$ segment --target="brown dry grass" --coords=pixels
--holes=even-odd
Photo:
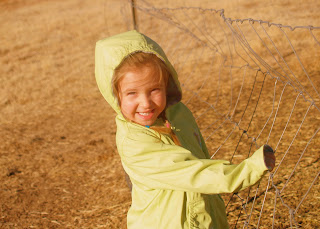
[[[0,228],[126,228],[126,214],[131,202],[130,193],[126,186],[119,157],[116,151],[114,113],[106,104],[99,92],[94,79],[94,47],[97,40],[126,30],[131,27],[128,7],[124,1],[88,0],[43,0],[2,0],[0,4],[0,17],[1,21],[0,34],[0,71],[1,75],[0,106],[1,111],[0,120]],[[219,1],[213,3],[209,1],[157,1],[157,6],[201,6],[205,8],[225,8],[227,17],[264,19],[283,24],[300,25],[319,25],[319,2],[300,0],[263,3],[259,1]],[[319,167],[319,136],[299,165],[301,165],[288,187],[287,199],[295,204],[301,199],[306,187]],[[319,185],[317,181],[308,197],[300,209],[298,221],[304,223],[305,228],[316,228],[319,224],[318,210],[319,206]],[[314,128],[319,127],[319,112],[311,111],[310,119],[304,126],[303,132],[305,137],[299,135],[300,139],[291,152],[301,152],[304,142],[308,140]],[[276,142],[283,128],[282,124],[288,109],[285,106],[283,111],[279,111],[279,121],[271,141]],[[235,145],[241,133],[237,131],[220,150],[223,157],[228,156],[228,149]],[[215,149],[216,143],[224,140],[229,131],[223,131],[212,137],[216,141],[209,141],[210,148]],[[169,34],[174,36],[176,30],[156,31],[146,23],[144,29],[156,34]],[[307,106],[302,100],[293,119],[299,121]],[[226,80],[220,92],[223,101],[230,97],[228,85]],[[210,113],[199,124],[204,128],[216,116]],[[251,134],[256,136],[262,127],[260,122],[254,122]],[[293,155],[284,165],[290,168],[297,159],[297,155]],[[319,65],[317,60],[311,70],[315,76],[319,76]],[[200,111],[196,100],[190,102],[190,107],[196,112]],[[286,137],[289,141],[297,126],[291,126]],[[277,151],[282,153],[290,142],[284,141]],[[286,103],[292,104],[291,90],[287,90]],[[288,171],[282,168],[279,173],[279,177],[288,176]],[[271,101],[269,90],[263,94],[265,101]],[[277,217],[286,211],[279,203]],[[288,222],[279,221],[278,228],[288,227]],[[270,103],[260,107],[260,112],[270,108]],[[274,81],[268,79],[266,83],[273,90]],[[261,134],[261,142],[268,136],[267,131]],[[211,99],[209,87],[203,95]],[[308,55],[304,54],[309,63],[315,63]],[[245,149],[249,143],[244,143],[238,147]],[[278,178],[279,188],[284,181]],[[243,108],[245,104],[239,104],[239,110]],[[236,209],[229,215],[236,214]],[[259,75],[259,86],[262,81]],[[272,196],[268,201],[272,202]],[[266,216],[271,217],[268,212]]]

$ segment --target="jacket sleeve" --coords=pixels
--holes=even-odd
[[[133,182],[137,182],[149,188],[158,189],[165,189],[196,192],[208,194],[228,193],[237,192],[258,182],[267,170],[264,163],[263,152],[263,146],[256,151],[252,156],[241,163],[237,165],[231,165],[228,161],[222,160],[199,159],[192,155],[192,153],[184,148],[176,145],[165,144],[157,137],[147,133],[139,132],[134,133],[130,133],[117,142],[119,154],[120,154],[123,166]]]

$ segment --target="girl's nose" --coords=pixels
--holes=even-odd
[[[145,108],[150,108],[152,104],[152,102],[150,96],[146,95],[142,96],[140,101],[140,105]]]

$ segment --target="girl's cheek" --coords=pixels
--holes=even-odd
[[[126,106],[129,108],[134,108],[132,107],[136,106],[137,102],[136,100],[131,98],[132,99],[127,99],[126,102]]]

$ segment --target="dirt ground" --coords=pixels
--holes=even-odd
[[[115,114],[102,97],[96,85],[94,74],[94,50],[96,41],[132,28],[130,9],[127,1],[107,0],[0,0],[0,42],[0,75],[1,79],[0,98],[0,228],[126,228],[126,215],[131,203],[131,199],[115,144]],[[319,1],[267,1],[269,2],[236,0],[228,1],[179,1],[155,1],[151,3],[158,7],[200,6],[204,8],[225,9],[226,17],[261,19],[283,24],[320,26],[319,10],[320,6]],[[317,134],[295,174],[291,179],[296,182],[288,185],[292,192],[284,199],[298,203],[303,198],[306,190],[314,180],[313,186],[297,215],[297,219],[303,228],[319,228],[319,178],[314,179],[319,170],[319,134]],[[320,125],[319,112],[311,108],[311,117],[302,128],[298,136],[299,142],[294,145],[296,152],[302,152],[304,145]],[[315,79],[315,86],[319,92],[320,84],[319,76],[320,70],[319,59],[310,58],[311,74]],[[286,166],[292,169],[300,154],[291,157],[284,155],[287,143],[283,141],[279,146],[282,158],[289,158]],[[273,133],[280,135],[285,122],[277,124]],[[256,123],[251,132],[255,137],[263,127]],[[221,157],[225,157],[224,153],[233,142],[231,137],[225,148],[221,148]],[[278,177],[287,176],[291,172],[281,167]],[[296,106],[304,108],[293,117],[303,117],[307,105]],[[226,133],[217,133],[216,141],[223,141]],[[287,228],[289,224],[280,222],[275,228]],[[196,101],[190,103],[190,107],[197,113]],[[206,120],[199,119],[199,126],[207,126]],[[279,116],[288,114],[288,110],[279,111]],[[272,211],[265,213],[266,217],[272,218]],[[291,131],[292,136],[298,127],[298,123]],[[274,81],[270,80],[265,82],[273,86]],[[263,132],[261,139],[269,136]],[[294,103],[294,98],[285,102]],[[269,95],[274,88],[270,86]],[[317,48],[319,56],[319,46],[313,45]],[[152,29],[147,26],[141,29]],[[224,90],[229,91],[226,84]],[[215,150],[215,145],[209,146]],[[320,34],[316,33],[319,41]],[[271,141],[278,142],[271,137]]]

